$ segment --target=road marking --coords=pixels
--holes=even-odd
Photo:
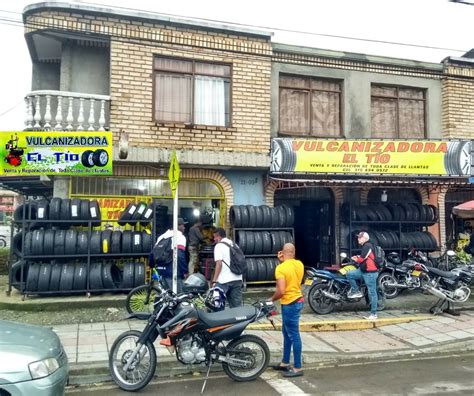
[[[272,374],[265,372],[259,377],[262,379],[275,390],[282,395],[286,395],[311,396],[306,393],[292,382],[288,380],[282,378],[277,375],[279,374]]]

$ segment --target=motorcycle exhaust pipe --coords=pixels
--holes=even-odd
[[[430,285],[426,285],[424,289],[428,291],[428,292],[441,299],[447,300],[451,302],[457,302],[455,301],[439,290],[435,288]]]
[[[341,299],[340,297],[336,295],[331,293],[324,290],[321,291],[324,296],[335,301],[340,301]]]
[[[407,285],[395,283],[386,283],[385,286],[390,287],[394,287],[400,289],[405,289],[410,288]]]

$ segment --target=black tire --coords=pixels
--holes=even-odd
[[[140,220],[140,223],[143,225],[149,224],[150,223],[153,216],[153,204],[148,204],[148,205],[142,216]]]
[[[134,225],[136,222],[140,220],[142,216],[145,212],[147,208],[147,204],[143,202],[140,202],[137,204],[137,208],[133,214],[129,222],[129,224]]]
[[[51,275],[51,266],[48,262],[47,264],[44,263],[40,265],[40,270],[38,280],[38,292],[44,292],[49,291],[49,287]]]
[[[77,233],[76,250],[77,254],[80,255],[84,255],[88,254],[89,246],[89,233],[86,231],[80,231]]]
[[[143,371],[139,372],[138,374],[132,375],[130,370],[124,375],[122,368],[125,363],[123,356],[130,355],[131,349],[122,348],[122,344],[127,344],[136,345],[137,342],[141,335],[141,332],[134,330],[129,330],[118,336],[112,345],[109,356],[109,370],[114,381],[120,388],[126,391],[136,391],[145,387],[153,377],[155,373],[157,360],[154,346],[152,342],[146,341],[142,347],[143,352],[138,355],[140,360],[137,359],[133,367],[137,367],[141,360],[146,358],[146,371],[145,375],[141,375]],[[131,382],[129,378],[141,378],[136,382]]]
[[[49,203],[46,199],[42,199],[35,202],[36,208],[36,218],[38,221],[30,223],[30,229],[32,229],[47,226],[49,218]]]
[[[147,255],[151,253],[153,245],[152,236],[151,234],[145,231],[143,231],[142,234],[142,252]]]
[[[263,216],[263,223],[262,228],[270,228],[272,224],[272,212],[270,207],[266,205],[262,205],[260,206]]]
[[[70,263],[65,263],[62,267],[61,277],[59,290],[62,291],[69,291],[73,290],[74,278],[74,264]]]
[[[121,244],[122,240],[122,232],[120,231],[113,231],[111,235],[110,253],[117,254],[122,252],[122,248]]]
[[[49,286],[49,291],[59,291],[61,278],[62,269],[62,265],[54,262],[51,263],[51,276]]]
[[[86,167],[89,168],[93,167],[94,165],[93,156],[94,152],[91,150],[87,150],[83,152],[81,156],[81,164]]]
[[[121,287],[125,289],[129,289],[133,288],[134,282],[135,271],[134,268],[134,262],[126,262],[123,267],[123,271],[122,282]]]
[[[252,363],[251,367],[244,369],[239,367],[236,371],[233,366],[232,366],[227,363],[222,364],[225,373],[232,379],[239,382],[245,382],[254,380],[260,376],[267,368],[270,357],[270,352],[268,347],[264,340],[254,335],[242,335],[232,340],[226,347],[227,355],[238,359],[247,360]],[[262,355],[256,366],[256,355]],[[249,346],[252,344],[258,348],[255,350]],[[246,371],[246,375],[242,374]]]
[[[124,230],[122,234],[122,253],[132,253],[132,231],[128,230]]]
[[[239,247],[240,247],[244,254],[248,254],[247,251],[247,236],[248,232],[246,231],[237,231],[237,235],[236,242]]]
[[[254,231],[256,232],[252,232],[254,241],[254,254],[262,254],[263,252],[263,236],[261,232],[259,231]]]
[[[308,298],[309,304],[312,310],[317,314],[322,315],[331,313],[334,309],[334,301],[325,296],[321,291],[329,291],[329,285],[325,283],[317,283],[311,287],[308,294]]]
[[[282,140],[277,138],[272,140],[271,159],[271,164],[270,171],[279,173],[284,172],[291,172],[295,169],[296,163],[296,154],[293,150],[291,142],[286,140]]]
[[[125,209],[121,214],[118,221],[118,224],[122,226],[126,225],[129,220],[131,219],[137,208],[137,206],[134,202],[130,202]]]
[[[90,217],[92,227],[99,226],[101,225],[101,214],[99,204],[97,200],[91,200],[89,204],[89,219]]]
[[[89,226],[90,214],[90,201],[88,200],[81,200],[80,209],[80,219],[84,221],[81,224],[85,226]]]
[[[100,290],[104,289],[104,287],[102,281],[102,263],[98,262],[95,262],[90,264],[89,276],[89,289],[92,290]]]
[[[44,231],[43,244],[43,254],[47,256],[51,256],[54,255],[54,250],[55,234],[55,230],[53,230],[49,229],[49,230]]]
[[[251,205],[246,205],[246,206],[248,213],[248,220],[247,227],[250,228],[255,228],[256,226],[256,213],[255,206]]]
[[[145,284],[145,267],[144,263],[140,262],[136,262],[135,264],[134,273],[134,287],[137,287]]]
[[[72,226],[77,226],[82,224],[83,223],[78,221],[81,220],[81,200],[76,198],[71,200],[70,211],[70,219],[72,222]]]
[[[23,242],[23,238],[24,232],[22,231],[20,231],[14,235],[12,245],[13,253],[19,256],[21,255],[23,246],[22,247]]]
[[[248,255],[254,254],[255,242],[254,237],[254,233],[250,231],[249,231],[247,232],[246,233],[246,249],[245,254],[250,254]]]
[[[394,284],[392,283],[397,283],[395,278],[391,273],[387,272],[382,272],[378,277],[378,285],[383,291],[387,299],[392,299],[398,296],[400,291],[396,287],[392,286],[388,286],[386,285],[387,283]]]
[[[368,220],[371,221],[379,221],[380,219],[379,217],[373,209],[372,211],[372,208],[365,207],[367,208],[364,208],[364,212],[366,215]]]
[[[25,260],[19,260],[15,262],[14,262],[11,267],[10,269],[12,285],[19,290],[22,290],[27,279],[28,268],[29,266]],[[23,269],[23,274],[22,271],[22,267]]]
[[[269,234],[271,235],[272,243],[272,253],[276,253],[281,250],[283,246],[280,238],[280,234],[279,231],[273,231]]]
[[[101,231],[96,230],[91,232],[90,243],[90,254],[100,254],[101,252]]]
[[[240,208],[240,206],[232,206],[229,212],[229,216],[230,222],[233,228],[240,228],[242,223],[242,218]]]
[[[255,281],[256,279],[256,264],[254,258],[248,258],[246,259],[247,265],[247,272],[246,279],[248,282]]]
[[[65,239],[65,254],[70,256],[73,255],[77,254],[77,231],[72,229],[68,229],[70,230],[66,230]]]
[[[261,233],[262,237],[262,254],[271,254],[272,252],[272,241],[270,232],[266,231],[262,231]]]
[[[256,228],[260,228],[264,227],[263,215],[263,211],[261,206],[256,206],[254,207],[255,211],[255,226]]]
[[[115,289],[119,286],[121,282],[120,275],[120,271],[115,264],[109,262],[102,265],[102,282],[104,289]]]
[[[277,227],[282,228],[286,226],[287,220],[287,212],[285,207],[281,206],[278,206],[274,209],[276,209],[278,219],[278,223]]]
[[[243,205],[240,205],[241,221],[241,226],[242,228],[246,228],[249,227],[249,214],[247,206]]]
[[[98,149],[93,153],[92,158],[93,162],[95,166],[102,167],[106,166],[109,161],[109,156],[106,150],[102,149]]]
[[[438,245],[436,238],[430,233],[432,232],[426,231],[426,235],[427,235],[431,242],[430,246],[430,250],[436,250]]]
[[[58,229],[60,230],[56,230],[54,238],[54,254],[55,256],[60,255],[65,255],[65,241],[66,231],[62,229]]]
[[[258,280],[257,278],[256,281],[266,281],[267,279],[267,274],[266,263],[264,259],[262,258],[257,258],[256,260],[256,264],[258,276]]]
[[[71,199],[62,199],[61,204],[60,214],[60,218],[62,221],[62,223],[58,224],[58,227],[63,228],[67,228],[71,225],[69,222],[71,219]]]
[[[293,207],[288,206],[286,205],[282,205],[282,207],[284,207],[286,211],[286,223],[285,227],[293,227],[294,223],[295,216]]]
[[[44,252],[44,230],[40,229],[41,230],[37,230],[33,231],[32,236],[32,243],[31,241],[32,247],[32,255],[37,256],[42,256]]]
[[[156,287],[149,288],[149,285],[141,285],[136,287],[129,292],[126,298],[126,309],[129,314],[138,313],[152,313],[154,306],[153,304],[156,296],[159,295],[159,291]]]
[[[142,253],[143,249],[142,248],[142,233],[140,232],[133,232],[132,235],[132,253]]]
[[[112,230],[105,230],[101,232],[101,253],[105,254],[110,253],[111,245]]]
[[[36,292],[38,289],[38,284],[39,276],[41,265],[36,263],[33,263],[29,266],[26,281],[26,291],[31,292]]]
[[[61,220],[61,198],[52,198],[49,204],[49,219],[54,221]],[[57,223],[52,223],[53,227],[57,225]]]
[[[421,217],[421,214],[419,208],[419,204],[412,203],[407,205],[411,206],[410,207],[412,212],[412,221],[420,221]]]

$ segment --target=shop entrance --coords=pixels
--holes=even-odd
[[[295,220],[294,227],[297,256],[307,267],[323,267],[332,264],[335,258],[334,219],[334,201],[331,190],[323,188],[314,187],[310,188],[304,188],[277,190],[275,193],[275,205],[286,204],[284,205],[292,206],[295,212]]]

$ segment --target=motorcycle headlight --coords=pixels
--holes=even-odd
[[[42,378],[50,375],[56,371],[59,367],[59,364],[56,358],[48,358],[43,360],[31,363],[28,365],[31,376],[34,379]]]

